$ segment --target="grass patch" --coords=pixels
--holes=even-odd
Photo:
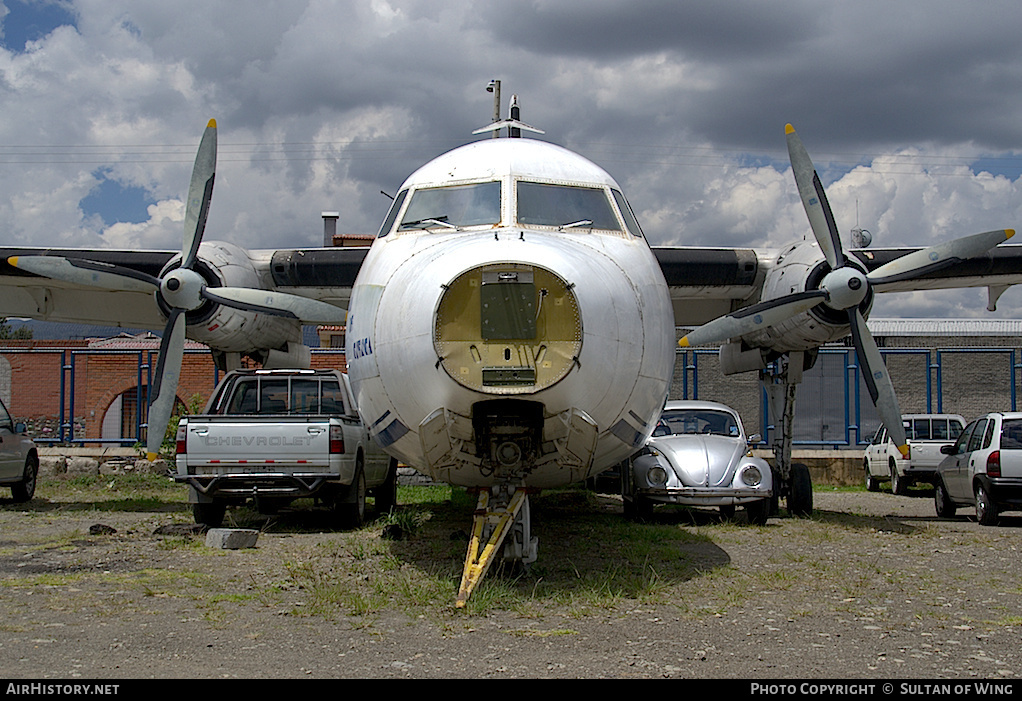
[[[91,510],[111,512],[183,512],[188,510],[187,490],[164,475],[131,473],[114,475],[63,476],[41,479],[37,487],[35,500],[26,504],[4,505],[0,508],[16,508],[26,511],[45,511],[53,508]]]

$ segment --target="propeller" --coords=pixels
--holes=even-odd
[[[858,362],[863,369],[863,378],[873,402],[892,439],[904,455],[908,451],[900,409],[888,372],[859,307],[873,285],[913,279],[983,253],[1014,235],[1014,230],[1009,229],[986,232],[935,245],[906,255],[867,273],[850,263],[843,250],[834,217],[820,179],[805,148],[791,124],[785,127],[789,155],[799,194],[816,240],[831,270],[822,279],[817,289],[780,297],[748,307],[718,318],[695,329],[678,342],[682,347],[720,342],[762,329],[802,313],[821,303],[833,309],[846,311]]]
[[[330,304],[300,296],[265,290],[235,287],[208,287],[204,278],[195,270],[210,205],[214,181],[217,146],[216,120],[210,119],[202,136],[192,172],[185,212],[181,264],[158,278],[126,267],[90,260],[57,256],[18,256],[7,259],[11,265],[42,276],[75,284],[120,291],[151,292],[162,299],[169,311],[160,347],[157,369],[150,395],[148,422],[150,429],[167,426],[174,407],[182,363],[186,326],[186,313],[198,308],[206,300],[233,308],[294,318],[310,324],[344,324],[345,310]],[[147,441],[147,456],[151,461],[156,458],[163,440],[164,430],[148,430]]]

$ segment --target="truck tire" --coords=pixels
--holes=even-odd
[[[911,481],[905,476],[899,473],[895,463],[892,461],[889,466],[891,477],[891,485],[892,493],[896,495],[906,495]]]
[[[395,458],[391,458],[386,479],[384,483],[374,489],[374,493],[377,515],[383,515],[388,513],[394,509],[397,505],[397,496],[398,478],[397,473],[398,467],[398,463]]]
[[[194,521],[198,524],[207,526],[209,528],[218,528],[222,525],[226,511],[226,504],[220,500],[207,503],[193,503],[192,506]]]
[[[349,529],[361,528],[365,524],[366,504],[366,484],[361,455],[359,456],[355,470],[355,474],[351,485],[339,495],[334,504],[335,513],[342,528]]]
[[[865,484],[867,491],[876,492],[880,490],[880,481],[871,474],[870,468],[868,460],[864,460],[865,478]]]

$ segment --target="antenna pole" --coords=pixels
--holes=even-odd
[[[491,80],[486,89],[494,95],[494,113],[493,122],[495,123],[501,120],[500,110],[501,106],[500,88],[501,82],[500,80]],[[499,130],[494,130],[491,138],[499,138]]]

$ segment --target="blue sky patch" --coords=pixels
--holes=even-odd
[[[149,216],[147,207],[155,202],[142,187],[126,187],[115,181],[108,179],[102,170],[92,174],[102,181],[87,197],[81,200],[80,206],[86,216],[99,215],[107,226],[119,222],[126,223],[140,223],[148,220]]]
[[[24,52],[27,42],[37,40],[46,36],[59,26],[68,25],[75,26],[75,16],[67,3],[56,0],[4,0],[9,13],[2,19],[2,46],[13,52]]]
[[[1014,181],[1022,177],[1022,157],[1006,155],[1002,157],[996,157],[982,158],[970,164],[971,169],[976,173],[983,172],[988,172],[996,176],[999,175],[1005,176],[1010,180]]]

